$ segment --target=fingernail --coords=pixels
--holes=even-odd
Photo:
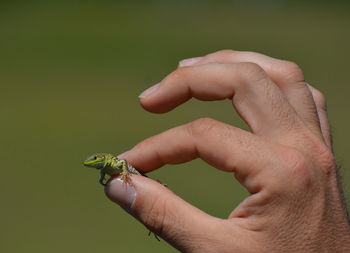
[[[160,83],[158,83],[154,85],[142,92],[139,96],[139,98],[144,98],[152,93],[159,87]]]
[[[194,57],[196,58],[192,58],[181,60],[179,63],[179,67],[182,67],[189,66],[193,65],[198,62],[202,59],[204,58],[202,57]]]
[[[133,206],[136,199],[137,194],[136,190],[133,186],[128,183],[127,183],[120,178],[116,178],[109,182],[105,189],[106,193],[106,194],[110,199],[118,204],[127,211],[131,212]]]

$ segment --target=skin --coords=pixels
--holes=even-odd
[[[181,199],[165,187],[147,178],[134,175],[130,176],[133,184],[129,189],[133,194],[122,192],[121,181],[116,179],[109,182],[105,189],[107,196],[113,201],[127,209],[131,214],[173,246],[183,252],[350,252],[350,232],[347,215],[337,168],[332,151],[332,143],[324,96],[317,90],[305,82],[302,71],[295,63],[276,59],[258,53],[223,50],[198,58],[181,61],[178,68],[162,80],[159,84],[139,95],[141,104],[146,110],[155,113],[166,113],[193,97],[202,100],[217,100],[230,99],[237,112],[250,127],[251,132],[208,118],[199,119],[189,123],[169,130],[140,142],[134,148],[119,156],[145,172],[152,171],[166,164],[177,164],[200,158],[217,169],[234,173],[235,178],[252,194],[232,210],[227,219],[220,219],[209,215]],[[229,192],[222,195],[227,198],[230,206]]]

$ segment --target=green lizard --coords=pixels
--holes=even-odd
[[[104,187],[108,180],[106,180],[106,175],[109,175],[111,177],[115,175],[121,175],[121,179],[128,184],[129,176],[130,174],[134,174],[143,176],[148,177],[142,173],[137,170],[123,159],[119,159],[119,158],[113,155],[106,153],[99,153],[90,156],[84,161],[84,165],[88,167],[92,167],[100,170],[100,177],[99,181]],[[159,242],[160,240],[156,234],[154,234],[155,237]],[[152,233],[149,231],[149,235]]]
[[[127,161],[123,159],[119,159],[119,158],[113,155],[106,153],[100,153],[89,156],[84,162],[84,165],[88,167],[92,167],[100,170],[100,177],[99,181],[104,187],[108,180],[106,180],[106,175],[112,176],[120,174],[123,181],[128,182],[130,174],[134,174],[143,176],[147,177],[146,175],[140,172],[130,165]]]

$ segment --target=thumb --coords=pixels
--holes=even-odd
[[[209,238],[215,248],[216,242],[219,246],[221,238],[216,235],[229,234],[230,225],[228,226],[227,221],[213,217],[186,202],[182,199],[173,193],[165,186],[148,178],[135,175],[131,175],[130,184],[125,182],[118,178],[109,182],[105,189],[106,195],[114,202],[118,204],[140,221],[150,230],[164,239],[181,251],[190,251],[194,252],[203,247],[207,247],[207,243]]]

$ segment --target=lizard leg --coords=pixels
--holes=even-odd
[[[130,183],[130,177],[129,179],[130,171],[129,173],[127,169],[124,170],[123,168],[123,171],[120,173],[121,177],[122,180],[127,183]]]
[[[160,241],[159,237],[154,233],[150,231],[152,230],[149,230],[148,236],[152,235],[150,234],[153,233],[158,242],[159,241]]]
[[[120,176],[121,174],[121,178],[124,182],[129,183],[131,182],[127,182],[131,180],[129,178],[130,172],[128,170],[127,162],[126,161],[121,159],[121,160],[118,161],[117,166],[121,169]]]
[[[104,174],[101,170],[100,175],[99,183],[104,186],[106,185],[106,182],[104,182],[105,178],[105,172]]]

